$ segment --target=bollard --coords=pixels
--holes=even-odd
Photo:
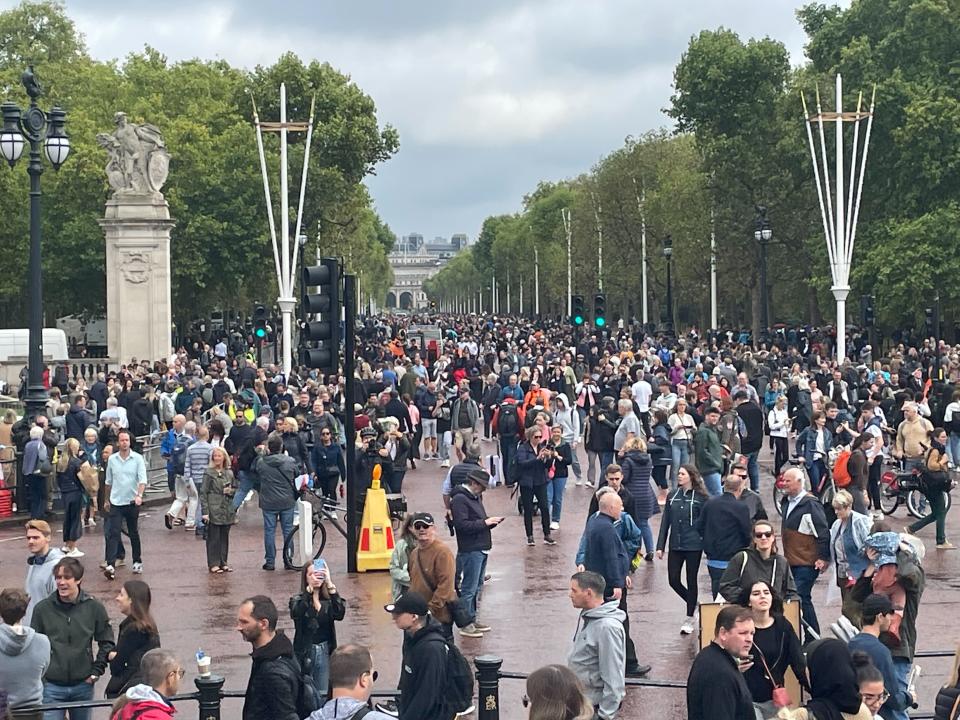
[[[221,714],[221,690],[226,680],[221,676],[211,674],[208,678],[200,677],[195,678],[195,683],[199,693],[199,720],[220,720]]]
[[[483,655],[475,658],[475,665],[477,669],[478,691],[478,720],[499,720],[500,716],[499,707],[499,689],[500,669],[504,660],[498,657],[490,655]]]

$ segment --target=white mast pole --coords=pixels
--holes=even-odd
[[[714,209],[711,205],[710,257],[711,303],[711,328],[715,330],[718,329],[718,296],[717,273],[717,255],[715,225],[715,216]]]

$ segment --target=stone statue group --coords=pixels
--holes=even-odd
[[[96,140],[106,151],[108,155],[106,170],[108,181],[115,194],[138,194],[159,193],[167,178],[170,158],[161,133],[155,125],[145,123],[137,125],[129,123],[125,113],[118,111],[115,115],[116,129],[112,134],[98,133]]]

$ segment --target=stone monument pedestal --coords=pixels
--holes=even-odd
[[[132,359],[154,361],[169,356],[171,349],[172,323],[171,296],[170,234],[174,223],[170,218],[168,205],[161,192],[127,192],[116,192],[107,202],[105,217],[99,221],[106,238],[106,259],[108,344],[109,356],[119,364],[128,364]]]

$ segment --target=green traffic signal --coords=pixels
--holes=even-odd
[[[575,315],[574,318],[574,324],[579,326],[584,324],[584,317],[581,315]]]
[[[263,339],[267,336],[267,332],[265,327],[256,327],[255,334],[258,339]]]
[[[605,318],[601,317],[597,317],[595,320],[595,323],[597,327],[604,327],[605,325]]]
[[[605,327],[606,323],[606,295],[603,293],[597,293],[594,297],[594,323],[596,327],[601,328]]]

